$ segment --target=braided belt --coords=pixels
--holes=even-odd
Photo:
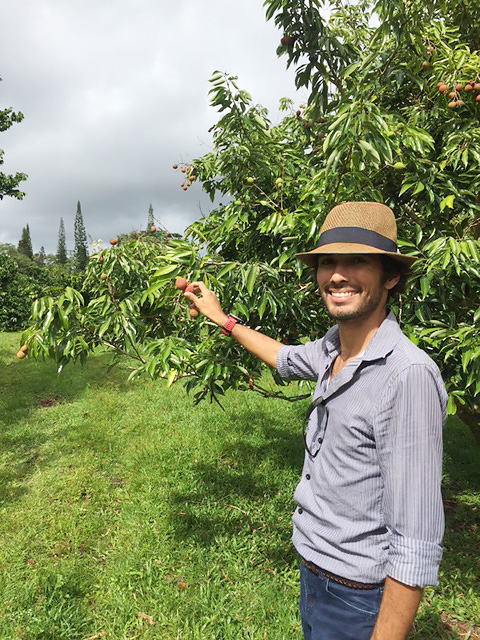
[[[301,557],[300,556],[301,563],[315,575],[323,574],[323,577],[347,587],[356,589],[367,590],[371,590],[383,586],[385,581],[383,581],[376,583],[364,583],[346,579],[342,577],[320,568],[312,562],[308,561]]]

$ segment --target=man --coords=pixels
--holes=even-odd
[[[446,393],[436,364],[402,333],[392,313],[386,308],[387,296],[403,283],[413,259],[397,252],[395,219],[392,211],[381,203],[353,202],[335,206],[325,219],[316,249],[296,256],[315,270],[318,286],[329,315],[338,322],[322,339],[299,346],[287,346],[244,326],[223,312],[218,299],[202,282],[194,283],[201,296],[185,293],[194,308],[287,379],[310,379],[316,382],[305,435],[305,457],[302,476],[294,495],[297,506],[293,516],[293,543],[300,556],[300,612],[305,640],[401,640],[407,637],[420,601],[423,587],[436,584],[441,555],[444,520],[440,488],[443,422],[445,417]]]

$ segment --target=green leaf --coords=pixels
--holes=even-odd
[[[285,263],[290,257],[290,253],[288,252],[284,252],[279,256],[278,261],[278,267],[280,270]]]
[[[365,152],[370,153],[379,163],[380,161],[380,157],[378,153],[374,147],[368,142],[365,140],[359,140],[359,143],[362,148]]]
[[[43,325],[43,330],[45,330],[49,328],[54,318],[54,315],[52,311],[50,309],[46,315]]]
[[[345,68],[342,74],[344,78],[347,78],[362,65],[363,60],[360,60],[356,62],[352,64],[351,64]]]
[[[179,265],[177,264],[170,264],[172,265],[167,265],[156,270],[154,274],[154,277],[158,277],[173,273],[174,272],[179,270]]]
[[[98,332],[98,338],[102,338],[105,333],[109,328],[112,320],[112,318],[107,318],[102,324],[99,329]]]
[[[258,273],[258,265],[253,264],[249,269],[248,269],[246,277],[246,286],[247,292],[251,295],[252,295],[256,280]]]
[[[167,387],[170,387],[173,383],[177,374],[176,370],[174,369],[170,369],[167,379]]]
[[[449,195],[440,202],[440,211],[443,211],[446,207],[453,208],[454,198],[455,200],[455,195]]]
[[[267,297],[265,293],[264,293],[260,302],[257,309],[260,319],[262,319],[266,308],[267,301]]]
[[[57,308],[57,313],[60,319],[60,321],[64,329],[68,329],[68,319],[63,310],[59,305]]]
[[[422,297],[425,298],[430,288],[431,276],[429,276],[431,275],[420,278],[420,286]]]
[[[413,195],[415,195],[419,193],[424,190],[425,187],[423,183],[419,182],[417,182],[413,191]]]
[[[220,269],[216,275],[217,280],[219,280],[226,274],[232,271],[238,267],[238,263],[236,262],[232,262],[225,265]]]
[[[452,394],[449,394],[448,399],[446,410],[447,415],[454,415],[456,412],[456,405]]]

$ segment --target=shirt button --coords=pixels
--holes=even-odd
[[[310,474],[306,474],[306,479],[308,480],[312,479],[311,478]]]
[[[301,514],[303,513],[303,510],[300,506],[298,509],[298,513]]]
[[[318,443],[320,443],[321,444],[323,440],[320,436],[318,439]]]

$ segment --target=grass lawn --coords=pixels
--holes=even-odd
[[[292,494],[301,470],[303,450],[300,426],[306,404],[263,399],[253,393],[228,393],[224,409],[205,403],[195,407],[180,385],[167,390],[164,384],[142,381],[127,385],[125,371],[106,372],[106,356],[98,355],[84,367],[68,367],[58,376],[52,363],[15,359],[19,335],[0,333],[0,639],[57,640],[107,639],[112,640],[186,640],[301,639],[296,600],[298,596],[296,557],[290,545]],[[445,431],[445,495],[447,530],[440,588],[427,589],[411,638],[436,640],[480,638],[479,557],[480,483],[479,449],[467,428],[458,419],[450,419]]]

